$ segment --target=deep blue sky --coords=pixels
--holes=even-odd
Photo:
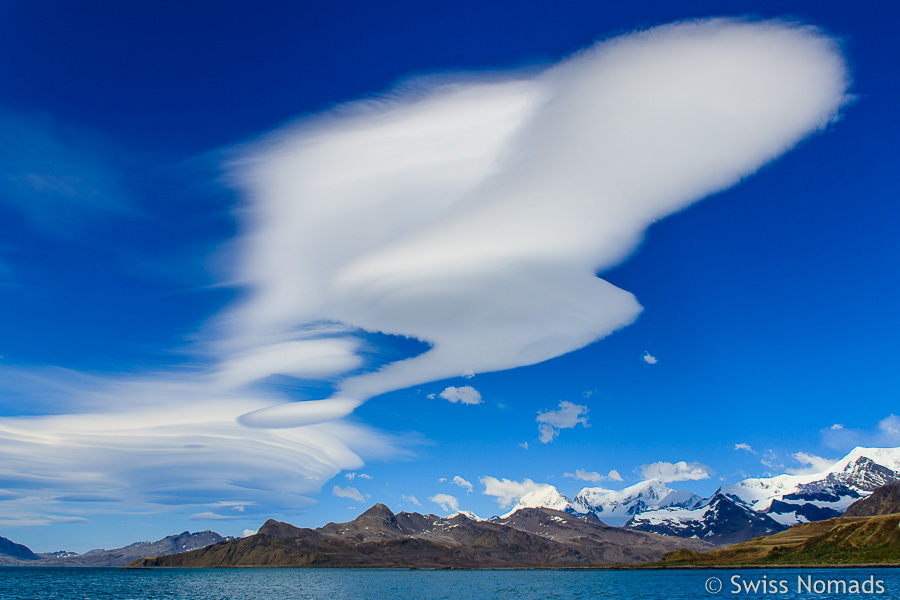
[[[858,441],[896,410],[900,281],[900,211],[896,178],[899,86],[894,67],[900,54],[895,28],[900,9],[893,3],[785,2],[461,2],[447,3],[173,2],[9,2],[0,3],[0,171],[0,304],[0,365],[27,371],[52,366],[102,376],[165,368],[196,369],[190,357],[197,331],[240,292],[217,285],[228,271],[228,243],[242,227],[233,210],[239,197],[220,180],[221,150],[342,102],[379,93],[414,75],[547,65],[603,38],[678,19],[723,15],[800,18],[840,38],[852,72],[855,101],[843,111],[843,119],[740,184],[653,226],[636,254],[603,277],[636,295],[645,310],[636,323],[583,350],[531,367],[426,385],[376,398],[358,409],[352,419],[404,437],[410,455],[373,461],[361,469],[374,479],[353,483],[373,501],[400,505],[400,493],[418,497],[426,511],[441,511],[425,499],[439,491],[460,496],[462,506],[483,514],[499,511],[476,483],[481,475],[550,482],[572,495],[585,483],[563,478],[563,472],[619,470],[629,485],[641,479],[634,469],[656,461],[700,461],[715,471],[709,480],[670,484],[709,494],[724,480],[776,472],[759,461],[768,448],[787,469],[797,451],[836,459],[850,448],[827,446],[820,431],[836,423],[861,431]],[[92,515],[90,523],[0,529],[1,535],[47,550],[83,543],[111,546],[191,528],[237,534],[262,520],[187,522],[183,513],[158,518]],[[588,405],[590,426],[564,430],[550,445],[538,442],[534,415],[564,400]],[[332,484],[349,484],[341,476],[324,487],[317,507],[284,518],[305,526],[351,517],[364,506],[331,495]],[[55,413],[39,390],[17,384],[0,391],[2,416]],[[23,187],[7,175],[36,169],[84,178],[90,189],[79,193]],[[485,403],[468,407],[425,398],[449,385],[477,386]],[[472,494],[436,481],[456,474],[477,485]],[[732,450],[736,443],[749,443],[760,455]],[[645,351],[659,358],[654,366],[640,359]],[[102,524],[123,523],[114,536]]]

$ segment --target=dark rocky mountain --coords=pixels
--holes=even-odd
[[[424,568],[467,567],[578,566],[596,564],[617,564],[658,560],[667,552],[681,547],[697,550],[710,549],[712,545],[698,540],[678,539],[647,533],[608,527],[593,516],[584,517],[546,508],[527,508],[495,521],[478,521],[461,514],[448,518],[404,512],[395,514],[383,504],[377,504],[349,523],[332,523],[317,529],[300,528],[273,520],[266,522],[256,535],[217,544],[189,552],[138,560],[128,565],[134,567],[224,567],[247,566],[336,567],[420,567]]]
[[[692,511],[686,511],[682,509],[663,509],[644,512],[635,516],[626,524],[626,528],[672,536],[702,539],[717,545],[730,544],[745,541],[754,537],[771,535],[788,528],[765,514],[757,513],[738,501],[719,492]]]
[[[5,559],[0,562],[0,564],[9,564],[5,561],[33,561],[41,559],[26,546],[14,542],[4,537],[0,537],[0,559]]]
[[[107,566],[122,566],[134,560],[145,557],[171,554],[200,548],[230,539],[211,531],[193,533],[186,531],[180,534],[169,536],[155,542],[137,542],[126,547],[110,550],[96,549],[80,555],[72,552],[62,551],[40,554],[35,554],[25,546],[13,543],[0,537],[0,564],[7,565],[92,567]],[[8,543],[16,553],[4,552],[6,546],[4,542]]]
[[[845,512],[843,516],[852,517],[884,515],[900,513],[900,482],[894,482],[878,488],[869,496],[859,500],[850,505]]]

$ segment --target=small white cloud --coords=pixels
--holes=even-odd
[[[447,481],[447,479],[443,477],[442,477],[438,479],[439,484],[440,483],[443,483]]]
[[[686,461],[681,461],[674,463],[660,461],[654,463],[642,465],[639,470],[641,475],[646,479],[656,479],[665,482],[696,480],[708,479],[712,473],[712,469],[708,466],[698,462],[687,463]]]
[[[754,454],[756,453],[749,444],[745,443],[738,443],[734,445],[734,450],[741,450],[749,452]]]
[[[529,443],[526,441],[518,444],[520,447],[527,450],[529,447]]]
[[[539,412],[536,421],[539,425],[540,441],[543,443],[548,443],[558,436],[560,429],[574,428],[576,425],[581,424],[586,427],[588,426],[587,419],[587,414],[588,410],[587,406],[577,404],[567,401],[560,401],[558,410],[552,411]]]
[[[344,475],[347,479],[352,481],[356,476],[356,473],[354,472],[346,472]]]
[[[564,477],[576,479],[584,481],[594,482],[609,481],[623,481],[623,479],[617,470],[612,470],[606,475],[596,472],[589,472],[583,469],[576,469],[575,473],[564,473]]]
[[[459,510],[459,502],[457,498],[448,494],[440,493],[430,497],[429,500],[441,506],[444,511],[449,512],[455,512]]]
[[[835,424],[828,428],[820,431],[823,442],[828,448],[844,452],[856,446],[871,447],[895,447],[900,446],[900,417],[891,413],[890,415],[878,422],[874,428],[859,429],[846,427],[840,424]]]
[[[768,449],[763,455],[760,461],[763,465],[776,472],[784,470],[784,465],[780,462],[776,453],[772,449]]]
[[[237,518],[232,516],[225,516],[209,511],[198,513],[193,514],[188,517],[189,520],[221,520],[232,519]]]
[[[652,355],[648,352],[644,351],[646,352],[642,355],[642,359],[648,364],[657,364],[658,360],[657,358]]]
[[[522,482],[506,479],[499,479],[490,476],[480,477],[479,481],[486,487],[483,494],[494,497],[496,501],[501,508],[506,508],[514,503],[525,494],[550,487],[548,484],[539,484],[528,478],[524,479]]]
[[[373,478],[369,475],[365,473],[359,473],[357,476],[359,479],[370,480]]]
[[[791,457],[805,466],[801,468],[788,468],[786,471],[791,474],[800,475],[819,473],[826,470],[833,465],[836,461],[832,459],[828,459],[804,452],[797,452]]]
[[[349,486],[345,488],[335,485],[333,488],[333,494],[334,496],[352,499],[359,502],[364,502],[367,498],[356,488]]]
[[[421,504],[415,496],[411,495],[409,495],[401,494],[401,498],[405,501],[406,501],[417,506],[421,506]]]
[[[242,533],[242,537],[247,537],[258,534],[258,530],[246,529],[244,529]]]
[[[447,400],[452,403],[460,403],[468,405],[476,405],[482,403],[482,398],[480,393],[474,388],[470,386],[457,387],[451,386],[440,392],[440,397]]]
[[[426,398],[432,400],[436,398],[436,395],[433,393],[431,393],[427,395]]]
[[[208,505],[214,508],[225,508],[240,512],[245,512],[247,505],[256,505],[256,502],[233,502],[221,501]]]
[[[470,492],[473,490],[473,485],[468,481],[460,476],[453,476],[452,482],[458,486],[463,488]]]

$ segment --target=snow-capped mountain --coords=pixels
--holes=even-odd
[[[633,516],[648,510],[663,507],[671,507],[692,508],[703,499],[690,492],[671,489],[657,478],[637,483],[621,490],[613,490],[597,487],[582,489],[575,498],[574,502],[586,511],[591,512],[609,525],[620,526]]]
[[[697,537],[717,543],[733,543],[761,535],[777,526],[776,531],[798,523],[822,520],[840,515],[853,502],[870,494],[877,487],[900,479],[900,448],[862,448],[858,447],[826,470],[819,473],[804,475],[783,475],[767,478],[750,478],[735,484],[723,486],[710,499],[690,508],[666,508],[636,513],[625,527],[684,537]],[[733,523],[741,523],[741,530],[733,530]]]
[[[771,535],[787,528],[767,515],[755,512],[742,503],[718,492],[693,508],[660,508],[643,512],[634,516],[627,524],[627,528],[679,537],[687,537],[698,538],[716,544],[729,544],[748,540],[754,537]]]
[[[769,478],[753,478],[720,488],[723,493],[742,502],[757,512],[765,512],[786,526],[802,522],[820,520],[840,515],[853,502],[867,495],[880,486],[900,479],[900,448],[861,448],[857,447],[827,470],[810,475],[781,475]]]
[[[581,506],[573,502],[568,498],[560,493],[554,486],[547,484],[539,489],[528,493],[521,497],[514,507],[506,513],[500,516],[500,519],[506,519],[520,509],[525,508],[548,508],[578,515],[590,512]]]
[[[451,514],[444,518],[444,520],[450,520],[460,515],[474,521],[483,521],[487,519],[480,517],[472,511],[466,510],[460,510]]]

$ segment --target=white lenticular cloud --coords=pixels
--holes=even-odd
[[[68,380],[60,391],[43,386],[44,396],[66,395],[79,414],[0,418],[0,478],[11,497],[4,502],[4,517],[18,523],[46,524],[60,518],[76,518],[96,511],[160,513],[187,506],[218,508],[194,513],[196,518],[212,518],[223,511],[259,516],[270,510],[293,512],[312,505],[322,486],[343,470],[360,468],[363,464],[362,454],[374,456],[395,452],[385,435],[360,425],[334,422],[270,431],[242,426],[236,417],[271,403],[272,398],[204,396],[205,387],[196,381],[172,382],[165,386],[154,380],[107,382],[105,391],[90,379],[91,392],[76,387]]]
[[[814,28],[780,21],[755,22],[717,19],[664,26],[601,42],[540,73],[511,73],[449,83],[410,85],[387,97],[348,104],[290,127],[245,150],[231,165],[232,176],[247,197],[238,282],[250,288],[248,298],[224,319],[230,347],[242,349],[237,378],[263,374],[252,356],[272,353],[288,332],[324,323],[415,338],[431,344],[426,352],[341,381],[336,397],[342,412],[353,403],[385,392],[440,379],[531,365],[576,350],[634,321],[642,309],[633,295],[595,276],[633,253],[649,225],[741,180],[837,118],[847,98],[848,75],[837,43]],[[291,410],[297,410],[299,423],[310,422],[300,404],[258,414],[246,424],[263,427],[292,426]],[[334,370],[351,367],[351,360],[336,356]]]
[[[451,386],[443,390],[438,396],[452,403],[459,403],[469,405],[476,405],[482,403],[482,398],[480,393],[474,388],[470,386],[455,387]]]
[[[596,276],[633,253],[649,225],[739,181],[836,119],[847,98],[848,73],[836,42],[814,28],[778,21],[756,22],[716,19],[663,26],[602,42],[544,70],[411,84],[384,97],[346,104],[282,130],[237,151],[228,173],[244,197],[233,282],[247,291],[203,333],[209,355],[179,372],[109,378],[57,370],[0,368],[0,387],[9,398],[24,397],[45,416],[0,418],[0,478],[4,481],[2,526],[83,521],[98,506],[156,512],[221,502],[287,512],[303,508],[337,473],[362,469],[363,457],[399,452],[384,434],[341,420],[374,395],[429,382],[531,365],[578,349],[634,322],[642,309],[635,296]],[[374,369],[365,332],[409,337],[428,344],[424,353]],[[539,416],[542,441],[549,442],[564,428],[587,423],[583,406],[566,403]],[[331,398],[289,403],[278,383],[287,377],[335,384]],[[898,417],[890,416],[874,431],[828,430],[825,443],[838,445],[852,439],[898,440]],[[482,478],[486,493],[510,504],[539,484]],[[471,386],[454,387],[458,403],[481,397]],[[704,468],[672,466],[670,476],[702,476]],[[337,487],[331,492],[365,499],[357,489]],[[91,171],[73,158],[72,175]],[[27,185],[55,183],[27,177]]]
[[[710,467],[698,462],[687,463],[686,461],[681,461],[674,463],[661,461],[653,463],[642,465],[639,469],[640,474],[647,480],[652,479],[657,479],[663,482],[670,482],[696,480],[708,479],[713,472]]]

